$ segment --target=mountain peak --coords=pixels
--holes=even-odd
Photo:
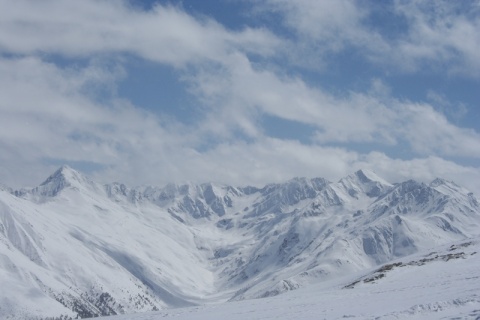
[[[31,191],[43,196],[50,196],[48,197],[56,196],[59,192],[68,187],[72,187],[81,188],[82,185],[90,185],[95,184],[92,182],[82,174],[67,165],[63,165],[58,169],[51,175],[38,187]]]
[[[63,165],[58,169],[43,182],[40,186],[44,186],[50,184],[54,182],[61,182],[71,184],[68,182],[83,180],[82,177],[83,178],[81,174],[73,169],[67,165]]]
[[[391,184],[379,176],[374,172],[370,170],[366,169],[361,169],[357,171],[353,174],[358,178],[358,180],[364,183],[374,182],[378,182],[385,185],[391,185]]]
[[[465,188],[458,185],[455,182],[440,178],[436,178],[436,179],[431,182],[430,181],[429,187],[430,187],[442,193],[447,195],[462,194],[467,196],[472,193],[471,192]]]
[[[341,179],[338,183],[339,186],[352,197],[356,198],[359,193],[364,193],[370,197],[377,197],[385,191],[392,187],[392,185],[372,171],[364,169],[362,169]]]
[[[454,182],[446,180],[442,178],[436,178],[429,184],[430,186],[435,188],[441,185],[452,185],[457,186]]]

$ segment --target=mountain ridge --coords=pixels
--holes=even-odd
[[[369,170],[360,170],[336,182],[320,178],[294,178],[284,183],[270,184],[263,187],[239,187],[209,183],[132,187],[119,183],[101,185],[67,166],[62,166],[37,187],[20,191],[0,190],[0,271],[9,276],[2,284],[22,300],[32,289],[36,297],[30,305],[20,305],[8,295],[2,298],[12,306],[0,305],[0,316],[30,317],[32,310],[37,310],[39,318],[49,316],[88,317],[137,312],[206,303],[264,297],[295,289],[316,281],[322,281],[366,269],[438,245],[477,235],[480,225],[480,205],[474,195],[463,188],[445,180],[437,179],[428,184],[411,181],[391,184]]]

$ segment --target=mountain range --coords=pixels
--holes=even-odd
[[[35,188],[16,190],[0,187],[0,318],[12,319],[81,318],[130,313],[273,296],[314,283],[322,282],[388,263],[393,260],[455,241],[480,235],[480,204],[473,194],[455,183],[438,178],[428,184],[411,180],[399,183],[389,183],[371,171],[360,170],[333,183],[322,178],[295,178],[284,183],[270,184],[263,187],[240,187],[212,184],[170,184],[163,187],[144,186],[132,188],[120,183],[100,184],[67,166],[63,166]]]

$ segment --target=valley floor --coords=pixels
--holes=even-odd
[[[230,320],[259,319],[293,319],[297,320],[308,319],[480,319],[480,241],[478,239],[443,247],[438,250],[406,257],[398,261],[396,265],[390,264],[385,269],[391,269],[384,272],[379,272],[379,268],[339,280],[313,285],[277,296],[269,298],[177,309],[171,309],[153,313],[108,317],[104,320],[155,320],[159,319],[192,320],[203,320],[226,319]],[[384,275],[372,281],[380,273]],[[356,285],[344,288],[352,283]]]

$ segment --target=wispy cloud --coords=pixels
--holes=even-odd
[[[294,32],[294,44],[290,49],[294,61],[315,59],[326,64],[330,55],[348,50],[365,57],[375,64],[382,63],[387,70],[395,72],[414,72],[424,69],[445,72],[445,66],[452,73],[458,73],[465,76],[478,78],[480,74],[480,36],[477,31],[480,27],[480,7],[478,1],[429,1],[421,0],[407,1],[401,0],[379,3],[375,1],[329,0],[322,1],[308,0],[289,1],[285,0],[263,0],[260,12],[274,12],[280,15],[282,24]],[[382,24],[377,24],[378,16],[391,21],[387,31]]]
[[[461,73],[468,76],[480,77],[480,35],[477,31],[480,27],[480,7],[478,1],[434,1],[406,1],[396,0],[395,5],[395,12],[408,20],[408,30],[402,40],[395,44],[393,49],[397,54],[397,59],[415,69],[426,66],[431,66],[443,69],[446,64],[450,71]]]
[[[342,96],[335,96],[317,87],[310,86],[300,79],[280,76],[268,70],[256,69],[244,56],[233,63],[227,71],[223,70],[221,75],[216,74],[195,78],[197,91],[212,106],[216,106],[207,127],[217,133],[227,134],[233,127],[252,137],[257,137],[262,134],[261,129],[257,124],[259,115],[266,114],[311,125],[318,129],[314,139],[320,143],[373,142],[390,145],[405,141],[420,155],[431,154],[453,156],[480,157],[480,134],[471,129],[462,129],[449,122],[445,115],[426,103],[417,103],[385,96],[385,92],[372,91],[367,93],[349,92]]]
[[[0,47],[5,51],[18,54],[37,54],[41,53],[60,54],[72,57],[88,57],[94,54],[129,53],[154,61],[179,66],[202,61],[221,61],[233,51],[268,55],[273,53],[278,41],[268,30],[245,28],[241,31],[229,31],[213,20],[207,18],[200,20],[193,17],[176,7],[156,5],[148,12],[129,6],[127,2],[121,1],[113,2],[89,0],[81,1],[58,1],[50,0],[42,2],[27,0],[12,1],[2,0],[1,4],[3,9],[0,14],[2,25],[0,32]]]

